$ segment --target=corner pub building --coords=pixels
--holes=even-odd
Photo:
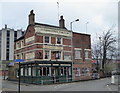
[[[21,82],[29,83],[42,84],[49,84],[67,82],[71,82],[73,78],[73,64],[72,59],[73,55],[72,40],[72,31],[67,30],[65,27],[63,16],[61,16],[59,22],[59,26],[55,26],[46,24],[38,23],[35,22],[35,15],[33,12],[33,10],[31,10],[28,19],[29,17],[29,24],[24,35],[15,41],[14,48],[15,46],[14,54],[14,58],[17,59],[24,59],[25,61],[21,63],[20,64],[20,68]],[[8,80],[18,80],[18,67],[19,69],[18,63],[15,63],[14,66],[9,65],[9,73]]]

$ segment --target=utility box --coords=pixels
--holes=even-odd
[[[111,84],[120,84],[120,73],[119,73],[115,71],[112,72],[111,80]]]

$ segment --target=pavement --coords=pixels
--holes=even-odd
[[[82,82],[84,81],[77,82],[67,83],[60,84],[46,85],[37,85],[29,84],[21,83],[21,91],[29,91],[27,90],[32,91],[118,91],[118,87],[120,87],[120,86],[116,85],[112,85],[110,82],[111,78],[104,78],[97,80],[91,80]],[[5,80],[1,81],[3,82],[2,85],[2,90],[5,91],[17,91],[18,89],[18,82],[9,81]]]

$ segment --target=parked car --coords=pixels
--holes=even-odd
[[[99,79],[100,77],[101,76],[97,73],[92,73],[92,79]]]

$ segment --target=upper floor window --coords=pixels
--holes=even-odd
[[[81,57],[81,50],[75,50],[75,59],[80,59]]]
[[[21,47],[25,46],[24,45],[24,41],[22,39],[21,43]]]
[[[88,51],[85,51],[85,58],[88,58],[89,56],[89,55]]]
[[[20,43],[16,43],[16,49],[19,49],[20,47]]]
[[[61,38],[59,37],[58,36],[56,42],[57,40],[57,44],[61,44]]]
[[[49,36],[45,36],[45,43],[49,43]]]
[[[61,59],[61,51],[57,51],[56,54],[56,59]]]
[[[49,59],[49,51],[47,50],[45,50],[45,59]]]
[[[71,54],[69,53],[64,52],[64,60],[71,60]]]

